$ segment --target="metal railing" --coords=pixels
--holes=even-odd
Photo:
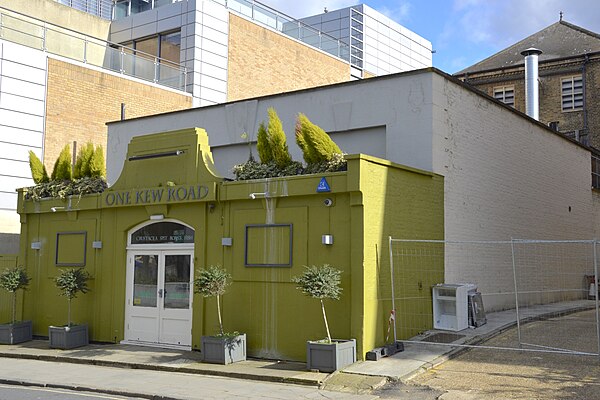
[[[99,17],[104,19],[111,20],[113,16],[112,12],[113,8],[113,0],[54,0],[56,2],[73,8]]]
[[[9,41],[105,69],[165,86],[184,91],[186,87],[186,68],[164,59],[145,53],[75,32],[68,29],[58,27],[39,20],[19,15],[13,12],[9,14],[4,10],[0,9],[0,38]]]
[[[272,28],[302,42],[349,62],[351,62],[350,51],[350,46],[346,43],[336,38],[291,17],[257,1],[251,0],[210,0],[226,7],[230,10],[247,17],[261,24]]]

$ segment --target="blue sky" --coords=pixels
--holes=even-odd
[[[596,0],[433,0],[365,0],[364,3],[390,17],[402,25],[432,42],[433,48],[436,52],[433,56],[433,66],[449,73],[454,73],[491,55],[559,20],[559,12],[564,11],[564,20],[600,34],[600,1]],[[262,0],[260,1],[295,18],[321,13],[324,7],[332,10],[358,4],[355,0],[305,0],[301,1],[281,0]]]

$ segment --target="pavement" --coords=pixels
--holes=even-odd
[[[2,359],[16,359],[14,363],[32,360],[54,362],[62,368],[76,368],[84,365],[100,367],[110,367],[111,372],[117,369],[140,370],[140,373],[175,372],[192,376],[212,376],[307,386],[337,392],[365,395],[364,398],[373,398],[370,393],[391,381],[407,382],[414,377],[454,357],[466,349],[447,344],[433,344],[422,341],[433,334],[441,331],[430,331],[404,342],[405,350],[390,357],[385,357],[377,361],[360,361],[340,371],[330,374],[308,371],[305,363],[252,359],[227,365],[202,363],[199,352],[121,344],[94,344],[71,350],[50,349],[46,340],[34,340],[19,345],[0,345],[0,366],[5,363]],[[481,327],[455,332],[462,336],[451,344],[477,345],[517,325],[515,310],[487,313],[487,323]],[[522,322],[594,308],[595,301],[582,300],[529,307],[520,314]],[[42,377],[30,371],[16,377],[7,376],[0,368],[0,383],[52,386],[50,377]],[[116,393],[106,390],[106,379],[87,379],[84,390],[123,395],[140,395],[134,388],[123,387]],[[162,382],[172,386],[174,375],[161,373],[152,377],[151,381],[157,385]],[[54,387],[82,390],[81,381],[71,381]],[[185,395],[185,385],[178,388],[182,392],[179,398],[194,398],[192,394]]]

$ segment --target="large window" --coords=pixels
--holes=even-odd
[[[580,75],[578,76],[573,76],[568,78],[564,78],[561,80],[562,108],[563,111],[568,111],[583,110],[583,87],[582,76]]]
[[[510,106],[514,107],[514,86],[503,86],[499,87],[493,87],[493,97],[498,100]]]

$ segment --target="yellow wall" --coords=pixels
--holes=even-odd
[[[348,156],[348,172],[342,172],[227,183],[214,173],[206,133],[194,129],[134,138],[129,148],[128,157],[176,149],[185,150],[180,156],[127,161],[120,179],[103,194],[71,199],[70,203],[57,200],[34,202],[20,198],[19,211],[22,217],[21,254],[33,279],[31,290],[25,294],[25,316],[33,320],[35,334],[46,335],[48,325],[65,323],[67,302],[58,296],[52,280],[60,270],[55,265],[56,233],[68,231],[86,231],[88,235],[86,268],[92,275],[91,291],[73,302],[73,319],[79,323],[89,323],[91,340],[113,342],[124,339],[127,233],[138,224],[149,221],[150,214],[161,214],[189,225],[195,230],[195,269],[215,264],[222,265],[233,276],[233,282],[223,300],[224,330],[247,332],[249,356],[299,360],[305,359],[305,341],[326,337],[319,302],[300,293],[290,279],[303,273],[304,266],[330,264],[342,270],[342,298],[337,301],[325,301],[332,336],[339,339],[357,338],[357,358],[362,359],[366,351],[384,343],[383,327],[390,305],[380,295],[381,272],[388,268],[386,244],[388,235],[403,237],[443,237],[443,182],[440,176],[410,169],[375,158],[361,155]],[[292,224],[292,265],[272,267],[244,265],[246,250],[252,259],[263,257],[268,245],[275,243],[274,254],[284,254],[289,242],[267,237],[263,245],[246,247],[246,225],[267,224]],[[216,334],[217,320],[215,302],[195,294],[193,302],[193,347],[198,349],[201,335]],[[147,201],[135,194],[146,189],[169,191],[191,185],[206,185],[206,196],[200,199],[173,200],[164,195],[159,201]],[[332,191],[320,194],[315,191],[324,176]],[[320,238],[325,234],[333,235],[334,245],[323,245]],[[33,241],[42,241],[42,250],[32,250],[29,245]],[[103,249],[92,249],[93,240],[102,240]],[[126,200],[128,193],[130,200],[117,205],[113,200],[117,195]],[[222,246],[221,238],[232,238],[233,246]],[[50,212],[55,205],[74,211]],[[250,193],[268,193],[268,197],[251,198]],[[325,204],[326,198],[333,200],[332,207]]]
[[[282,34],[256,24],[234,14],[230,12],[229,33],[228,84],[228,101],[236,100],[331,84],[350,80],[350,67],[348,63],[292,39]]]

